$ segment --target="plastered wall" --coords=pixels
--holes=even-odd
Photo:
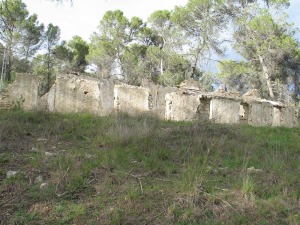
[[[165,98],[166,102],[165,111],[165,119],[169,120],[180,121],[190,121],[199,119],[198,108],[200,104],[200,95],[196,94],[192,95],[190,95],[186,93],[172,92],[173,93],[168,93]]]
[[[10,97],[10,100],[13,106],[22,103],[22,104],[23,109],[29,111],[38,110],[39,96],[39,92],[41,84],[41,81],[37,76],[29,74],[18,74],[14,83],[10,84],[8,88],[8,93]]]
[[[113,81],[69,74],[58,76],[55,83],[51,88],[49,92],[40,97],[39,90],[41,86],[41,81],[37,76],[26,74],[18,74],[14,83],[9,86],[8,91],[9,98],[11,102],[15,102],[21,99],[25,100],[22,104],[25,110],[37,110],[66,113],[71,112],[87,112],[101,116],[105,116],[115,112],[124,112],[134,116],[145,112],[154,114],[163,119],[178,121],[209,120],[219,123],[246,124],[257,126],[280,126],[293,127],[298,126],[298,117],[297,110],[292,107],[287,107],[280,103],[265,100],[255,99],[250,101],[235,97],[217,95],[213,93],[204,93],[199,90],[189,90],[188,88],[164,87],[152,85],[145,87],[140,87],[121,84],[114,84]]]
[[[152,110],[153,106],[153,99],[149,88],[139,87],[132,86],[123,84],[124,85],[115,85],[114,90],[114,107],[117,112],[122,112],[127,113],[131,115],[136,115],[142,112],[148,112]]]
[[[240,101],[233,99],[227,98],[223,98],[217,97],[219,98],[212,98],[211,103],[211,107],[210,112],[211,114],[209,118],[218,123],[239,123],[240,119],[239,115],[240,105]]]
[[[59,112],[87,112],[101,116],[110,114],[113,110],[113,100],[114,96],[113,89],[113,83],[107,80],[100,80],[95,78],[87,77],[82,77],[71,75],[65,75],[57,77],[55,84],[51,89],[55,89],[47,95],[49,105],[48,108],[54,111]]]

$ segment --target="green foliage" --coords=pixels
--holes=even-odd
[[[214,52],[221,55],[223,54],[223,50],[221,45],[222,41],[220,38],[220,33],[226,29],[228,19],[227,14],[223,12],[225,6],[223,1],[194,0],[189,0],[186,6],[180,7],[176,7],[172,15],[171,19],[173,22],[181,30],[181,34],[184,35],[185,43],[188,47],[188,52],[190,56],[190,62],[195,68],[199,68],[200,62],[205,60],[209,52]],[[193,74],[190,76],[194,76],[194,71]]]
[[[76,71],[83,72],[86,65],[87,65],[86,58],[89,52],[89,47],[86,41],[84,41],[81,37],[77,36],[75,36],[68,42],[67,47],[69,48],[72,55],[72,69],[74,69]],[[66,58],[69,59],[69,57]]]
[[[284,62],[290,57],[293,57],[294,49],[298,49],[298,43],[293,37],[296,30],[282,18],[275,19],[267,9],[261,9],[256,6],[246,10],[244,14],[237,22],[239,29],[234,33],[235,43],[234,48],[248,61],[248,63],[255,72],[260,72],[261,80],[267,86],[270,98],[279,97],[282,93],[274,93],[275,80],[277,80],[282,84],[286,84],[287,78],[284,72],[285,68]]]
[[[153,31],[157,35],[157,39],[159,46],[167,49],[165,50],[170,50],[172,46],[175,43],[171,43],[172,38],[174,41],[175,37],[175,31],[174,26],[171,21],[171,12],[167,10],[158,10],[154,12],[153,12],[148,19],[150,26]]]
[[[54,83],[55,79],[55,75],[57,72],[57,67],[56,69],[53,65],[50,67],[48,67],[49,63],[49,58],[46,54],[39,54],[33,59],[32,64],[32,69],[33,73],[40,77],[42,82],[41,89],[40,91],[39,89],[39,94],[42,95],[48,91],[50,86]],[[51,58],[50,60],[53,60],[52,63],[55,63],[51,56]],[[50,85],[48,88],[48,86],[48,81]]]
[[[138,31],[142,25],[142,21],[138,18],[134,17],[131,22],[124,16],[122,11],[118,10],[106,12],[101,21],[100,20],[99,33],[94,33],[91,38],[90,53],[88,57],[89,61],[95,64],[99,67],[102,72],[102,76],[106,77],[110,75],[111,71],[114,67],[118,67],[122,75],[123,73],[123,68],[122,61],[128,45],[132,40],[136,38]],[[130,79],[127,74],[124,80],[128,81]]]
[[[290,4],[290,0],[233,0],[227,1],[226,0],[222,2],[224,2],[228,4],[233,4],[239,7],[243,7],[244,8],[254,3],[258,3],[260,4],[265,3],[266,6],[271,7],[276,7],[274,8],[281,7],[288,7]]]
[[[219,73],[218,73],[221,78],[227,78],[234,75],[244,74],[248,72],[248,70],[247,66],[245,62],[238,62],[231,60],[224,60],[219,63],[218,66]]]
[[[22,95],[20,98],[15,101],[12,102],[12,110],[22,110],[23,106],[23,104],[25,101],[24,97]]]
[[[69,42],[62,41],[61,43],[56,42],[51,48],[52,48],[50,52],[50,58],[49,54],[42,56],[38,56],[41,58],[46,58],[44,59],[40,59],[39,60],[37,56],[35,62],[34,70],[38,75],[42,76],[48,73],[48,64],[50,61],[50,73],[53,75],[60,73],[68,72],[73,71],[80,72],[84,72],[84,69],[87,64],[86,57],[89,51],[89,46],[82,38],[78,36],[74,36]]]
[[[247,91],[249,89],[260,89],[260,83],[261,85],[259,74],[257,71],[253,70],[253,66],[251,64],[244,61],[224,60],[223,60],[218,63],[217,68],[218,66],[218,73],[217,75],[222,81],[226,86],[226,87],[231,89],[242,93]]]
[[[105,77],[111,77],[118,75],[124,77],[123,81],[132,84],[140,84],[144,77],[158,83],[158,76],[160,70],[161,77],[165,74],[164,80],[170,80],[166,82],[159,81],[165,84],[178,84],[186,75],[188,68],[188,61],[181,58],[176,51],[171,50],[171,33],[165,27],[167,23],[170,23],[170,12],[164,11],[156,11],[150,18],[151,27],[147,27],[145,23],[138,17],[134,17],[130,20],[126,18],[120,10],[115,11],[109,11],[105,14],[100,22],[99,32],[92,35],[91,42],[87,59],[98,66],[100,71],[100,76]]]
[[[22,35],[22,39],[21,40],[22,44],[19,48],[19,50],[22,56],[27,60],[35,54],[40,47],[42,43],[42,38],[44,30],[44,25],[39,23],[38,18],[36,14],[34,14],[28,17],[21,34]]]
[[[54,49],[55,49],[59,41],[60,37],[60,28],[50,23],[47,27],[43,37],[43,46],[46,51],[46,53],[41,55],[41,54],[36,56],[33,60],[33,70],[37,75],[41,77],[43,82],[42,85],[42,90],[40,90],[40,94],[44,94],[46,92],[50,90],[50,88],[54,82],[55,78],[55,72],[57,69],[57,67],[55,67],[55,53]],[[60,55],[62,54],[62,50],[61,48],[57,50],[60,50]]]
[[[175,54],[173,55],[167,55],[163,58],[165,58],[164,64],[165,70],[163,74],[158,76],[158,82],[164,85],[171,86],[177,85],[179,84],[189,76],[188,74],[190,66],[189,62],[181,56]]]
[[[16,63],[16,58],[19,58],[19,61],[25,60],[26,61],[35,54],[39,47],[41,43],[41,39],[44,28],[43,24],[39,24],[37,19],[37,15],[30,16],[25,4],[20,0],[6,0],[0,2],[0,24],[1,30],[0,35],[0,39],[5,49],[2,49],[1,54],[5,54],[7,58],[6,75],[5,79],[11,82],[13,72],[15,68],[14,67]]]

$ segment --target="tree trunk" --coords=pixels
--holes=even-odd
[[[163,75],[164,71],[163,64],[163,56],[162,52],[163,54],[163,49],[166,43],[166,40],[163,38],[162,37],[163,42],[161,46],[160,47],[160,75]]]
[[[161,56],[160,63],[160,75],[163,75],[164,71],[163,73],[163,60]]]
[[[6,80],[10,82],[12,79],[12,75],[11,77],[12,73],[12,57],[9,55],[8,54],[6,69]]]
[[[13,60],[13,40],[14,39],[10,38],[8,43],[7,46],[6,51],[7,49],[6,55],[7,53],[6,58],[6,64],[7,62],[6,69],[6,80],[10,82],[12,80],[12,76]]]
[[[195,74],[197,65],[197,63],[200,59],[200,55],[202,52],[204,50],[206,41],[204,39],[202,43],[200,42],[198,45],[197,51],[195,57],[194,66],[193,64],[190,78],[194,79],[195,78]]]
[[[49,92],[50,88],[50,81],[51,73],[50,68],[51,70],[50,65],[51,61],[50,63],[51,57],[49,52],[48,54],[47,69],[47,92]]]
[[[271,80],[267,66],[264,64],[264,60],[262,56],[259,55],[259,59],[262,66],[263,72],[264,75],[266,80],[267,86],[269,93],[270,98],[271,98],[273,101],[275,97],[274,94],[271,82]]]
[[[293,97],[295,102],[299,102],[299,96],[300,92],[299,83],[299,78],[297,72],[295,71],[293,75],[294,89],[294,93]]]

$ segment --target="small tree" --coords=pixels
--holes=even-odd
[[[81,72],[83,72],[86,65],[87,65],[86,56],[88,55],[89,51],[89,46],[86,41],[84,41],[81,37],[77,36],[74,36],[67,44],[67,48],[68,48],[72,55],[72,60],[71,64],[72,64],[71,68],[76,71]]]
[[[55,47],[58,43],[60,38],[60,29],[58,26],[54,26],[54,25],[50,23],[47,27],[47,29],[44,35],[44,46],[46,50],[46,54],[47,72],[47,79],[46,90],[48,91],[50,90],[51,82],[52,69],[55,57],[54,56],[55,52],[53,51]]]

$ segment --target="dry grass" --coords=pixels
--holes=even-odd
[[[99,118],[89,115],[81,115],[77,114],[67,115],[35,113],[25,113],[21,111],[0,112],[0,223],[5,224],[300,224],[300,193],[299,189],[300,133],[299,127],[295,129],[221,125],[208,123],[176,123],[159,120],[150,116],[144,116],[133,118],[126,115],[120,115],[113,117]],[[18,171],[17,176],[7,179],[5,174],[11,170]],[[35,180],[40,175],[48,187],[40,189],[41,183]]]

